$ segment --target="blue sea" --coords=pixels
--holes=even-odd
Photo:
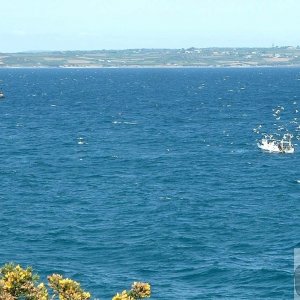
[[[45,279],[47,274],[58,273],[79,281],[94,297],[102,300],[111,299],[114,294],[130,287],[133,281],[147,281],[152,285],[152,299],[160,300],[175,299],[293,299],[294,248],[300,244],[300,143],[297,138],[297,112],[300,108],[300,68],[235,68],[125,69],[55,69],[0,69],[0,89],[5,92],[6,98],[0,101],[0,264],[13,261],[24,266],[30,265]],[[294,133],[295,154],[275,154],[262,152],[256,144],[262,133],[278,133],[280,126]],[[272,115],[278,106],[283,107],[279,121]]]

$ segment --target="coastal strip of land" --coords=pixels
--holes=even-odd
[[[210,48],[164,49],[138,49],[116,50],[73,51],[53,51],[31,52],[7,53],[0,53],[0,68],[50,67],[71,68],[131,67],[245,67],[290,66],[300,67],[300,47],[288,47],[254,48]]]

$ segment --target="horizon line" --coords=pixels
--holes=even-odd
[[[37,53],[64,52],[82,52],[105,51],[119,51],[142,50],[176,50],[209,49],[271,49],[290,48],[295,49],[300,48],[299,44],[298,46],[286,45],[279,46],[277,45],[275,45],[267,47],[265,46],[224,46],[226,47],[221,46],[199,47],[190,46],[192,47],[173,48],[159,47],[154,47],[146,48],[148,47],[134,48],[125,48],[115,49],[111,48],[111,49],[107,48],[99,49],[87,49],[83,50],[75,49],[53,50],[28,50],[14,51],[4,52],[0,51],[1,54],[7,54],[30,53]]]

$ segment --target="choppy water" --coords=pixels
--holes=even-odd
[[[280,121],[294,131],[296,125],[287,121],[293,120],[300,103],[300,69],[267,69],[12,69],[0,70],[0,87],[6,93],[6,99],[0,102],[0,229],[0,264],[10,261],[32,266],[43,276],[56,271],[81,282],[85,288],[101,299],[111,299],[114,293],[129,287],[136,280],[149,281],[152,285],[154,299],[291,299],[293,294],[293,250],[300,241],[300,172],[300,144],[293,155],[268,154],[260,152],[256,145],[257,136],[253,131],[259,124],[268,133],[275,128],[272,108],[282,105],[285,109]]]

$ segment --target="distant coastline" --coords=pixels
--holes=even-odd
[[[296,65],[271,65],[249,66],[215,66],[211,65],[205,66],[168,66],[164,65],[142,66],[135,65],[137,66],[96,66],[98,65],[92,66],[16,66],[1,66],[0,69],[57,69],[252,69],[257,69],[262,68],[260,69],[271,68],[300,68],[300,64]]]
[[[300,67],[300,47],[290,47],[257,48],[198,48],[176,49],[142,49],[112,50],[72,51],[28,52],[12,53],[0,53],[0,68],[225,68],[223,67],[236,68],[269,67]]]

